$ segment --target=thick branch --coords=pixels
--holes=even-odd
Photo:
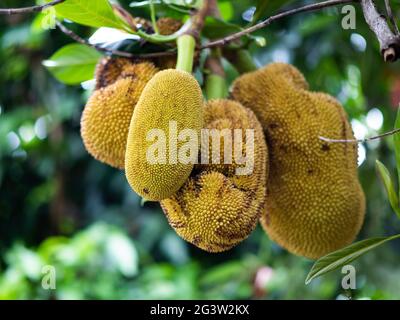
[[[392,30],[391,30],[385,17],[378,12],[375,6],[374,1],[370,0],[361,0],[361,4],[364,16],[366,21],[370,28],[375,34],[379,42],[382,56],[383,56],[385,61],[394,62],[399,58],[400,54],[400,37],[394,34]]]
[[[392,8],[391,8],[390,4],[390,0],[385,0],[385,6],[388,17],[391,22],[392,25],[394,29],[396,35],[399,35],[400,33],[397,23],[393,14]]]
[[[64,0],[56,0],[42,5],[32,6],[33,7],[18,8],[0,9],[0,15],[7,15],[20,14],[29,13],[40,12],[48,8],[64,2],[66,1]]]
[[[302,7],[286,11],[270,17],[263,21],[255,25],[236,33],[221,39],[210,42],[201,48],[209,48],[219,46],[223,46],[248,34],[252,33],[269,25],[273,22],[280,19],[303,12],[307,12],[319,10],[328,7],[350,3],[355,3],[359,0],[330,0],[322,2],[304,6]]]

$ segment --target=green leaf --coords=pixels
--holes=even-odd
[[[397,168],[399,185],[399,190],[400,188],[400,134],[395,134],[393,137],[395,150],[396,164]],[[399,107],[395,123],[395,129],[400,129],[400,109]]]
[[[313,266],[306,278],[305,283],[308,284],[314,279],[330,272],[348,264],[366,253],[387,242],[393,240],[400,238],[400,234],[395,236],[387,237],[382,237],[372,238],[355,243],[340,250],[331,253],[319,259]]]
[[[55,6],[57,14],[67,19],[80,24],[93,27],[109,27],[123,29],[127,28],[126,24],[114,13],[113,9],[108,0],[67,0],[63,3]]]
[[[376,166],[378,173],[382,180],[384,185],[392,208],[398,216],[400,219],[400,213],[399,200],[394,188],[393,183],[388,170],[383,163],[382,163],[378,160],[376,160]]]
[[[217,39],[222,38],[233,33],[235,33],[241,31],[242,29],[241,27],[235,24],[227,22],[221,19],[212,17],[207,17],[205,21],[205,25],[202,31],[205,36],[210,39]]]
[[[202,0],[153,0],[153,4],[160,4],[173,5],[188,8],[196,8],[196,9],[200,8],[202,4]],[[147,6],[151,3],[150,2],[149,0],[144,0],[146,1],[135,1],[130,3],[130,7],[142,7]]]
[[[59,50],[51,57],[47,60],[43,61],[43,65],[60,81],[66,84],[78,84],[93,78],[95,68],[98,61],[102,55],[92,48],[81,44],[69,44]]]
[[[266,16],[276,12],[278,9],[294,1],[295,0],[257,0],[256,9],[256,10],[253,17],[252,23],[257,23],[257,21],[266,17]]]

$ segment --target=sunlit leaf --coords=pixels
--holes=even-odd
[[[396,213],[400,218],[400,215],[399,200],[394,188],[393,183],[388,170],[383,163],[381,163],[378,159],[376,162],[376,166],[378,173],[382,180],[384,185],[392,208]]]
[[[55,6],[57,14],[67,19],[80,24],[93,27],[103,27],[126,28],[125,23],[119,18],[115,14],[111,5],[108,0],[66,0],[65,2],[59,5]]]
[[[70,44],[65,46],[59,50],[51,57],[47,60],[43,61],[43,65],[47,67],[54,77],[66,84],[78,84],[93,78],[95,67],[101,55],[94,49],[84,45],[78,44]]]
[[[313,266],[306,278],[305,283],[308,284],[314,279],[330,272],[337,269],[350,263],[361,256],[377,247],[389,241],[394,240],[400,238],[400,235],[396,235],[389,237],[383,237],[373,238],[357,242],[340,250],[331,253],[319,259]]]

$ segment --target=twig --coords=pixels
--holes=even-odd
[[[252,33],[269,25],[273,22],[280,19],[303,12],[307,12],[314,11],[333,6],[349,3],[357,3],[359,0],[329,0],[321,2],[286,11],[280,13],[270,17],[259,23],[255,25],[221,39],[210,42],[202,47],[202,49],[214,47],[219,46],[223,46],[248,34]]]
[[[326,142],[333,143],[365,143],[370,141],[377,140],[382,138],[400,133],[400,128],[387,132],[380,135],[374,136],[369,138],[361,139],[348,139],[350,140],[342,139],[331,139],[320,136],[319,139]]]
[[[48,8],[64,2],[66,1],[64,0],[56,0],[42,5],[30,6],[32,7],[18,8],[0,9],[0,15],[7,15],[20,14],[29,13],[40,12]]]
[[[57,27],[65,34],[75,41],[79,43],[93,48],[101,52],[111,55],[123,57],[131,59],[137,58],[136,59],[154,58],[172,55],[177,53],[168,51],[144,54],[138,54],[136,55],[131,53],[118,50],[114,50],[102,47],[101,45],[92,44],[87,40],[81,37],[58,21],[56,21]]]
[[[393,14],[393,13],[392,9],[390,5],[390,1],[389,0],[385,0],[385,4],[386,10],[389,20],[390,20],[393,27],[396,35],[399,35],[400,33],[397,23]]]
[[[75,41],[81,44],[92,47],[99,51],[109,54],[113,54],[128,58],[133,58],[132,54],[126,52],[115,50],[111,50],[100,46],[95,44],[91,44],[88,40],[84,39],[75,33],[71,30],[64,26],[61,22],[57,21],[56,20],[56,24],[59,29],[65,34]]]
[[[400,54],[400,37],[395,35],[390,28],[387,22],[386,18],[379,13],[376,8],[373,0],[361,0],[361,4],[364,16],[366,21],[370,28],[375,34],[379,42],[382,56],[386,62],[394,62],[399,58]]]

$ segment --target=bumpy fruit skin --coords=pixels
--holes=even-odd
[[[96,67],[95,75],[96,83],[96,89],[104,88],[116,82],[117,80],[125,78],[132,78],[147,82],[153,77],[158,70],[153,63],[149,62],[132,62],[131,60],[124,58],[117,58],[105,57],[100,60]]]
[[[147,200],[158,201],[169,197],[173,194],[184,184],[193,168],[194,164],[183,164],[179,159],[175,163],[171,163],[170,153],[180,149],[187,141],[177,141],[177,148],[169,145],[169,140],[173,133],[169,130],[171,121],[176,121],[178,134],[185,129],[194,129],[199,137],[203,121],[202,112],[203,99],[201,90],[197,81],[190,73],[171,69],[157,73],[147,84],[135,109],[130,125],[127,147],[125,166],[127,179],[133,190]],[[153,129],[160,129],[165,133],[166,141],[166,163],[150,163],[147,158],[147,152],[156,141],[147,140],[148,132]]]
[[[125,160],[125,151],[129,127],[133,111],[147,82],[155,75],[158,70],[152,63],[145,62],[135,65],[131,64],[121,72],[113,67],[102,73],[103,80],[107,85],[96,90],[89,99],[82,114],[81,123],[81,134],[85,147],[92,156],[98,160],[116,168],[123,169]]]
[[[178,31],[182,27],[183,23],[179,20],[168,17],[164,17],[157,20],[157,26],[161,35],[171,35]]]
[[[271,238],[292,253],[310,258],[315,259],[348,245],[354,240],[362,225],[365,213],[365,198],[357,177],[357,144],[328,143],[320,140],[320,136],[336,139],[354,139],[353,133],[344,110],[338,101],[326,94],[309,92],[303,76],[291,66],[283,64],[273,64],[257,71],[242,76],[234,84],[232,93],[234,98],[253,110],[260,120],[265,131],[270,154],[270,175],[267,188],[266,212],[262,216],[261,221],[262,225]]]
[[[249,236],[256,226],[265,205],[266,181],[268,174],[268,152],[262,128],[253,112],[236,102],[229,100],[215,100],[208,102],[204,109],[205,128],[212,129],[242,129],[243,141],[245,143],[245,129],[254,129],[254,169],[251,175],[236,175],[235,169],[243,165],[235,164],[197,164],[189,179],[181,189],[169,199],[163,200],[161,204],[170,224],[183,239],[208,252],[222,252],[230,249]],[[220,150],[224,150],[223,139],[220,144]],[[223,151],[220,158],[223,159]]]

